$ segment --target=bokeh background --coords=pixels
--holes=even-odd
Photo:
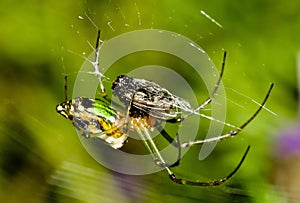
[[[62,1],[21,1],[15,0],[0,2],[0,157],[0,202],[177,202],[299,202],[300,183],[299,179],[300,161],[300,131],[297,127],[298,115],[297,54],[300,48],[300,1],[264,0],[239,1],[153,0],[148,1],[134,0],[108,0],[94,1],[90,0]],[[271,82],[276,84],[266,107],[273,112],[265,110],[236,138],[220,142],[211,155],[206,160],[198,161],[199,147],[192,148],[182,160],[182,165],[174,170],[179,176],[206,181],[223,177],[231,171],[238,162],[247,145],[252,145],[251,150],[245,162],[237,173],[226,185],[204,188],[176,185],[169,180],[165,172],[161,172],[144,176],[132,176],[116,173],[102,166],[91,157],[82,146],[72,125],[65,119],[55,112],[55,106],[64,100],[63,93],[63,74],[69,75],[70,96],[76,75],[84,60],[80,55],[94,51],[88,43],[94,44],[96,36],[96,27],[85,17],[86,12],[102,32],[101,39],[106,40],[123,33],[140,29],[156,28],[169,30],[184,35],[199,44],[208,54],[219,68],[224,50],[228,52],[223,82],[227,90],[228,107],[227,112],[227,122],[239,126],[259,107],[253,100],[261,102]],[[126,73],[127,67],[138,65],[141,61],[131,58],[119,63],[122,70],[113,74]],[[201,10],[208,14],[221,24],[222,28],[203,15]],[[199,139],[206,136],[205,121],[199,133]],[[207,97],[207,92],[199,90],[199,102]],[[170,59],[168,64],[181,65]],[[190,80],[197,84],[190,75]],[[154,57],[160,58],[155,52]],[[108,81],[105,85],[110,88]]]

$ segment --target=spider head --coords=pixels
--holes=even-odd
[[[71,112],[73,108],[71,101],[72,102],[72,100],[70,101],[67,101],[62,103],[56,106],[56,109],[57,113],[58,113],[63,116],[69,120],[73,120],[73,115],[72,117]]]

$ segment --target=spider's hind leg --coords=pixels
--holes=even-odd
[[[156,122],[155,125],[155,127],[166,140],[175,147],[179,149],[178,150],[177,161],[172,164],[164,165],[165,166],[171,167],[175,167],[180,165],[181,157],[181,147],[179,138],[179,134],[177,132],[176,135],[176,140],[169,135],[169,133],[164,130],[160,122]],[[162,165],[161,165],[162,167],[164,166]]]
[[[163,162],[159,160],[158,159],[154,160],[155,164],[159,166],[164,168],[167,167],[175,167],[180,165],[181,157],[181,150],[179,138],[179,134],[177,132],[176,135],[176,148],[178,149],[177,158],[175,162],[171,164]]]
[[[226,182],[238,171],[245,159],[249,151],[250,147],[251,146],[248,146],[240,162],[239,163],[231,173],[224,178],[217,180],[205,182],[194,181],[178,178],[175,175],[167,166],[166,169],[169,175],[170,179],[174,182],[178,184],[186,185],[201,186],[215,186],[220,185]]]

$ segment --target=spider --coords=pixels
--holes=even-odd
[[[178,178],[172,171],[171,168],[179,165],[181,154],[181,149],[183,148],[208,142],[213,142],[235,136],[254,119],[264,106],[270,94],[273,84],[271,86],[263,102],[256,112],[241,126],[237,129],[223,135],[208,139],[180,143],[178,132],[176,135],[176,140],[174,145],[178,148],[178,158],[176,162],[171,164],[167,163],[162,156],[150,135],[153,127],[159,129],[160,133],[164,136],[168,142],[173,142],[172,137],[159,125],[161,120],[173,123],[181,122],[188,116],[182,116],[177,109],[184,110],[191,110],[188,102],[154,83],[144,80],[131,78],[137,82],[138,86],[133,92],[130,88],[130,100],[126,102],[126,97],[123,101],[127,107],[125,114],[121,113],[110,104],[111,100],[106,93],[99,73],[100,87],[103,99],[105,100],[80,97],[68,100],[67,93],[67,76],[65,76],[65,90],[64,88],[65,101],[56,106],[56,111],[63,116],[72,122],[76,129],[86,138],[99,138],[114,149],[120,149],[128,138],[128,131],[136,131],[141,138],[145,146],[153,157],[155,164],[165,169],[172,181],[178,184],[200,186],[214,186],[223,184],[227,181],[238,171],[245,159],[251,146],[248,146],[240,161],[233,171],[224,178],[217,180],[205,182],[195,181]],[[173,98],[175,106],[169,105],[162,107],[171,112],[168,116],[164,114],[151,115],[145,108],[154,106],[153,104],[143,100],[144,104],[143,108],[138,108],[136,104],[139,103],[136,96],[140,94],[144,84],[147,84],[147,88],[153,89],[157,88],[161,91],[166,91],[168,99]],[[211,102],[221,80],[224,68],[226,52],[225,52],[223,61],[222,70],[219,79],[215,88],[213,96],[208,98],[205,102],[194,110],[188,112],[193,113],[203,108]],[[100,36],[100,31],[98,31],[98,35],[96,43],[95,60],[95,67],[98,67],[99,46]],[[113,86],[121,84],[115,82]]]

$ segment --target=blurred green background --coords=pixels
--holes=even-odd
[[[291,129],[297,120],[297,53],[300,47],[300,1],[265,0],[239,1],[157,0],[143,1],[139,0],[65,1],[52,0],[46,1],[0,1],[0,93],[0,193],[0,202],[175,202],[297,202],[297,193],[300,187],[288,185],[288,180],[296,178],[297,174],[285,174],[285,182],[277,181],[278,169],[281,159],[276,156],[278,152],[278,137],[282,136],[283,129]],[[275,88],[266,106],[277,115],[264,110],[242,133],[239,137],[221,142],[207,159],[201,161],[197,159],[200,147],[192,148],[182,161],[182,165],[173,170],[180,176],[192,179],[209,180],[221,178],[230,172],[238,162],[247,145],[252,145],[249,155],[239,171],[228,183],[219,187],[201,188],[177,185],[169,180],[165,172],[161,172],[144,176],[131,176],[115,173],[98,164],[83,148],[71,123],[55,113],[55,106],[63,101],[63,75],[68,73],[70,90],[84,60],[79,54],[93,52],[88,42],[94,43],[96,36],[96,28],[86,19],[85,12],[89,15],[102,32],[101,39],[106,40],[123,33],[139,29],[153,28],[170,30],[185,36],[196,42],[204,49],[219,69],[224,49],[228,54],[223,82],[228,89],[227,94],[228,99],[227,122],[240,126],[258,107],[251,99],[261,102],[270,83],[275,82]],[[283,155],[288,170],[290,162],[297,165],[295,156]],[[199,12],[204,11],[218,21],[223,27],[222,29]],[[199,138],[205,136],[205,129],[199,132]],[[198,100],[205,99],[208,95],[202,94]],[[235,90],[245,95],[236,94]],[[111,86],[107,83],[107,90]],[[294,192],[289,191],[290,186]]]

